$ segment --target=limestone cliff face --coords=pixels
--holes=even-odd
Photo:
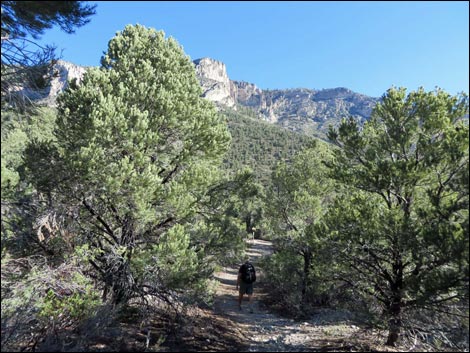
[[[12,94],[20,95],[47,105],[54,106],[56,103],[56,99],[59,93],[60,93],[67,88],[69,80],[77,79],[79,83],[87,69],[85,68],[59,59],[52,68],[50,85],[43,88],[19,86],[12,89]]]
[[[327,130],[327,123],[336,123],[343,117],[352,116],[362,122],[370,117],[371,112],[376,103],[377,99],[354,92],[346,88],[340,88],[317,90],[301,88],[297,89],[273,90],[262,90],[252,83],[230,80],[226,72],[225,64],[210,58],[202,58],[194,61],[198,77],[204,90],[204,97],[216,103],[220,108],[229,107],[235,109],[239,106],[245,106],[255,111],[259,117],[272,123],[278,124],[293,130],[303,131],[306,124],[314,129]]]
[[[277,122],[294,117],[301,120],[309,120],[320,123],[333,119],[352,116],[361,121],[370,117],[371,112],[377,101],[377,99],[356,93],[344,88],[337,88],[333,89],[317,90],[304,89],[282,90],[272,90],[263,92],[265,93],[266,107],[260,107],[259,112],[269,120],[275,117]]]
[[[235,94],[236,102],[240,105],[248,107],[254,110],[260,118],[296,131],[305,131],[308,125],[310,129],[327,131],[329,123],[335,124],[339,122],[341,118],[352,116],[362,123],[370,117],[372,110],[378,99],[357,93],[345,88],[339,88],[319,90],[306,89],[262,90],[252,84],[234,81],[236,87]]]
[[[58,94],[60,93],[68,87],[68,82],[76,79],[78,84],[80,83],[86,71],[86,67],[79,66],[59,59],[54,68],[54,77],[51,82],[50,88],[47,92],[47,99],[54,101]]]
[[[57,95],[67,88],[70,81],[76,79],[78,83],[82,80],[83,76],[87,69],[84,67],[73,64],[59,59],[52,69],[52,78],[49,86],[40,90],[33,90],[26,88],[22,88],[23,94],[24,94],[31,99],[44,103],[51,106],[55,106]]]
[[[368,119],[378,99],[360,94],[345,88],[338,88],[318,90],[302,88],[294,89],[262,90],[252,83],[230,80],[224,63],[210,58],[202,58],[194,61],[195,70],[203,90],[203,97],[215,103],[220,109],[229,108],[236,109],[241,106],[250,108],[257,114],[259,118],[295,131],[309,132],[314,131],[326,132],[329,124],[337,124],[341,118],[352,116],[361,122]],[[57,95],[67,87],[69,81],[73,79],[81,80],[87,68],[63,61],[58,61],[54,69],[55,76],[49,88],[41,92],[30,92],[29,95],[45,101],[54,106]]]
[[[254,84],[246,82],[232,81],[234,86],[234,97],[236,102],[248,107],[254,108],[256,109],[261,108],[261,109],[266,107],[265,95],[261,89],[260,89]]]
[[[194,61],[196,73],[204,92],[203,97],[218,104],[219,105],[227,107],[233,107],[235,103],[232,92],[233,86],[230,81],[227,74],[225,64],[219,61],[214,60],[210,58],[202,58]]]

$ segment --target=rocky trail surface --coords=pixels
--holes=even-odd
[[[265,303],[269,295],[264,284],[265,279],[260,259],[273,253],[273,244],[267,241],[255,239],[248,242],[248,254],[257,271],[257,280],[254,287],[253,313],[249,309],[246,297],[239,311],[237,299],[236,280],[240,264],[235,264],[216,273],[215,277],[218,283],[213,307],[208,306],[204,308],[194,307],[187,311],[184,319],[176,325],[162,323],[163,316],[148,316],[147,325],[135,324],[140,321],[131,316],[117,320],[110,319],[113,324],[103,331],[89,327],[85,335],[77,336],[69,335],[67,347],[62,344],[46,341],[38,351],[89,351],[93,352],[128,351],[178,352],[191,351],[246,352],[308,352],[419,351],[427,350],[415,344],[411,346],[391,348],[383,345],[387,332],[376,330],[359,323],[350,312],[331,309],[319,309],[308,320],[298,321],[287,318],[271,310]],[[107,320],[107,316],[103,315],[100,319]]]
[[[263,303],[263,298],[268,294],[263,291],[263,271],[258,264],[260,259],[265,256],[269,256],[272,252],[272,243],[257,239],[249,241],[248,256],[257,269],[257,280],[254,287],[253,314],[249,311],[247,298],[243,299],[242,310],[238,309],[236,283],[239,265],[228,267],[216,274],[216,278],[219,282],[214,307],[214,312],[217,316],[225,319],[239,330],[240,347],[247,351],[257,352],[290,351],[377,351],[379,344],[371,346],[371,337],[360,337],[367,336],[366,330],[354,325],[346,313],[337,312],[333,310],[326,310],[320,311],[310,320],[301,322],[282,317],[270,311]],[[382,345],[379,350],[387,350]],[[375,334],[375,339],[379,338]]]

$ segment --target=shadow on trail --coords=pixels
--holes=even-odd
[[[231,274],[236,276],[238,273],[238,268],[236,268],[232,267],[234,268],[225,267],[223,272],[226,273]]]
[[[218,320],[226,321],[228,327],[234,327],[239,334],[238,348],[250,352],[335,352],[358,351],[380,351],[365,338],[365,332],[353,318],[349,312],[327,308],[319,308],[309,320],[301,322],[281,316],[269,311],[268,307],[263,303],[262,298],[267,298],[269,294],[263,285],[263,269],[258,265],[261,258],[268,256],[273,253],[273,245],[269,242],[257,239],[247,241],[246,253],[250,256],[250,261],[254,264],[257,271],[257,280],[254,284],[253,300],[250,313],[250,308],[246,295],[242,304],[242,311],[238,308],[236,284],[238,269],[241,263],[226,267],[221,271],[215,274],[215,278],[219,283],[215,297],[213,312]]]
[[[220,283],[225,285],[232,286],[235,288],[236,284],[236,279],[234,280],[230,279],[226,279],[216,275],[216,276],[213,277]]]

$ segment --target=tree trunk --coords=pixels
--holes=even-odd
[[[246,232],[251,233],[254,231],[252,229],[253,225],[253,220],[252,215],[250,212],[245,218]]]
[[[103,290],[102,297],[102,302],[104,303],[106,302],[109,289],[109,286],[107,285],[106,284]]]
[[[389,312],[390,313],[389,326],[389,334],[387,340],[386,345],[391,346],[395,346],[398,340],[401,329],[401,303],[392,302]]]
[[[303,252],[304,264],[302,283],[302,304],[306,304],[307,300],[307,291],[309,282],[310,266],[311,268],[312,258],[312,253],[310,250],[306,250]]]
[[[133,276],[128,263],[123,262],[113,274],[112,297],[112,301],[114,305],[116,305],[127,302],[135,291],[136,290],[134,277]]]
[[[399,251],[395,251],[395,261],[393,266],[394,280],[390,287],[392,294],[391,303],[388,310],[389,316],[389,333],[386,345],[391,346],[395,346],[398,340],[400,333],[402,324],[401,320],[402,302],[403,273],[403,264],[401,259],[401,255]]]

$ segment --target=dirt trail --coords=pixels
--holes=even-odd
[[[364,348],[356,341],[354,345],[350,343],[353,337],[358,335],[361,329],[353,324],[346,317],[339,315],[333,311],[323,312],[308,321],[300,322],[281,317],[269,311],[260,300],[265,296],[260,285],[263,281],[262,269],[257,265],[261,257],[270,255],[272,251],[272,243],[257,239],[249,242],[248,253],[252,262],[257,269],[257,281],[254,287],[253,313],[249,312],[246,297],[242,305],[242,311],[239,310],[237,301],[238,293],[236,289],[236,282],[239,265],[225,268],[222,272],[216,273],[216,278],[220,283],[217,291],[214,308],[216,315],[224,317],[237,325],[245,338],[245,342],[241,342],[249,351],[257,352],[288,351],[352,351]]]
[[[263,276],[262,269],[258,266],[259,258],[272,254],[272,243],[260,240],[249,241],[249,248],[247,253],[257,270],[257,281],[254,286],[253,314],[248,311],[248,303],[246,295],[240,312],[237,301],[238,293],[236,289],[236,282],[239,265],[225,268],[224,271],[216,274],[216,278],[220,283],[217,292],[215,302],[215,313],[225,317],[238,324],[242,332],[246,333],[247,342],[244,342],[248,348],[248,351],[286,351],[283,340],[292,330],[292,321],[287,319],[282,319],[273,314],[269,313],[262,304],[260,300],[265,293],[260,292],[260,285],[263,280]],[[298,351],[298,346],[294,348]]]

